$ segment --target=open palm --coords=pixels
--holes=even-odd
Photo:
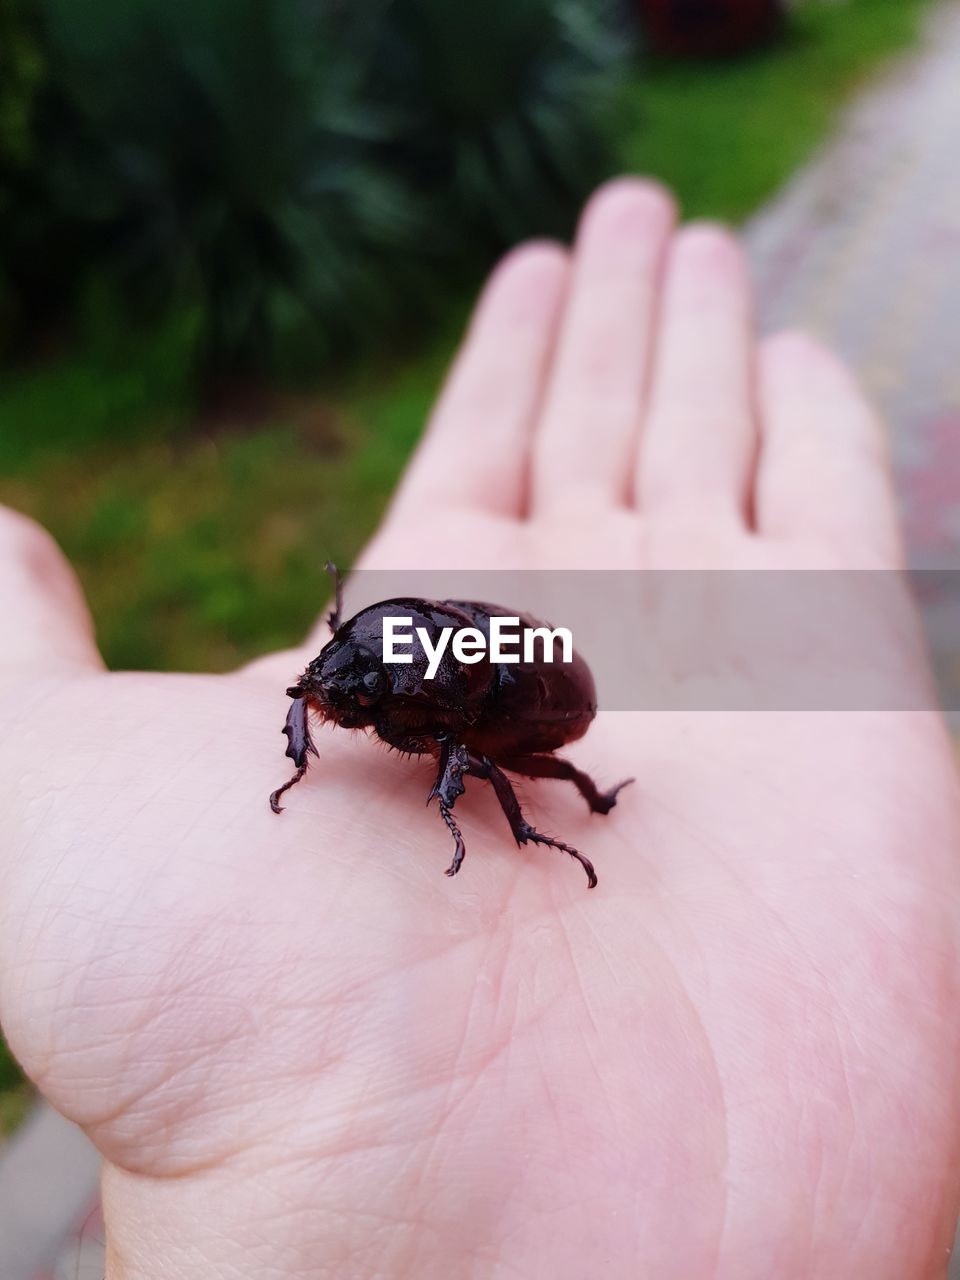
[[[0,598],[4,602],[0,1009],[10,1042],[36,1083],[103,1151],[111,1276],[650,1278],[660,1280],[942,1276],[960,1197],[960,1010],[956,937],[960,810],[950,748],[935,713],[603,714],[568,755],[605,783],[637,777],[609,818],[594,817],[559,783],[529,783],[522,794],[532,817],[589,853],[601,882],[590,894],[578,867],[552,849],[515,849],[493,797],[474,781],[458,807],[469,854],[459,877],[444,878],[450,843],[436,812],[423,807],[431,770],[342,731],[318,730],[320,761],[277,819],[265,799],[282,780],[283,691],[325,634],[227,677],[103,673],[70,571],[41,531],[8,512],[0,522]],[[734,240],[710,226],[674,232],[670,200],[649,184],[617,182],[588,206],[573,256],[549,244],[521,248],[494,273],[422,446],[363,565],[393,568],[895,567],[900,552],[878,428],[847,374],[812,341],[789,335],[754,346],[743,266]],[[923,686],[922,660],[904,639],[878,636],[879,647],[902,645],[903,680]]]

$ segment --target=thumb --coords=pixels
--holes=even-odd
[[[52,672],[65,667],[101,671],[104,665],[96,645],[92,620],[79,582],[53,537],[36,522],[7,508],[0,507],[0,675],[4,680],[24,671]]]

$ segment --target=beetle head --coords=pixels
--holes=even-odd
[[[390,690],[390,681],[380,656],[369,649],[354,642],[338,642],[334,640],[329,643],[309,665],[296,685],[287,690],[290,697],[307,698],[314,703],[325,717],[347,727],[370,723],[370,709]]]

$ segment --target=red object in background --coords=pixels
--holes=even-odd
[[[653,47],[659,52],[683,56],[721,56],[745,51],[761,44],[776,33],[784,16],[787,0],[636,0],[644,29]]]

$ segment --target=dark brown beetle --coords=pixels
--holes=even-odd
[[[505,769],[527,777],[563,779],[574,784],[593,812],[608,814],[628,780],[602,793],[589,776],[552,752],[583,735],[597,712],[593,674],[575,652],[571,663],[531,661],[460,663],[447,648],[432,681],[426,679],[427,659],[422,647],[413,646],[411,664],[383,663],[382,625],[384,617],[410,616],[414,628],[425,627],[434,645],[442,627],[475,627],[489,639],[490,618],[519,616],[521,628],[542,626],[534,618],[484,603],[396,598],[369,607],[342,622],[342,583],[333,566],[337,602],[328,620],[334,635],[287,693],[293,700],[283,731],[297,773],[269,797],[272,810],[280,814],[279,796],[304,777],[309,753],[317,754],[307,723],[308,708],[322,720],[347,728],[370,729],[393,749],[417,755],[431,754],[438,762],[438,775],[426,803],[437,797],[440,812],[455,841],[455,853],[446,875],[456,875],[466,854],[462,834],[451,813],[456,800],[463,792],[466,774],[490,781],[518,844],[539,843],[567,852],[583,866],[591,889],[598,882],[592,863],[577,849],[535,830],[525,819]]]

